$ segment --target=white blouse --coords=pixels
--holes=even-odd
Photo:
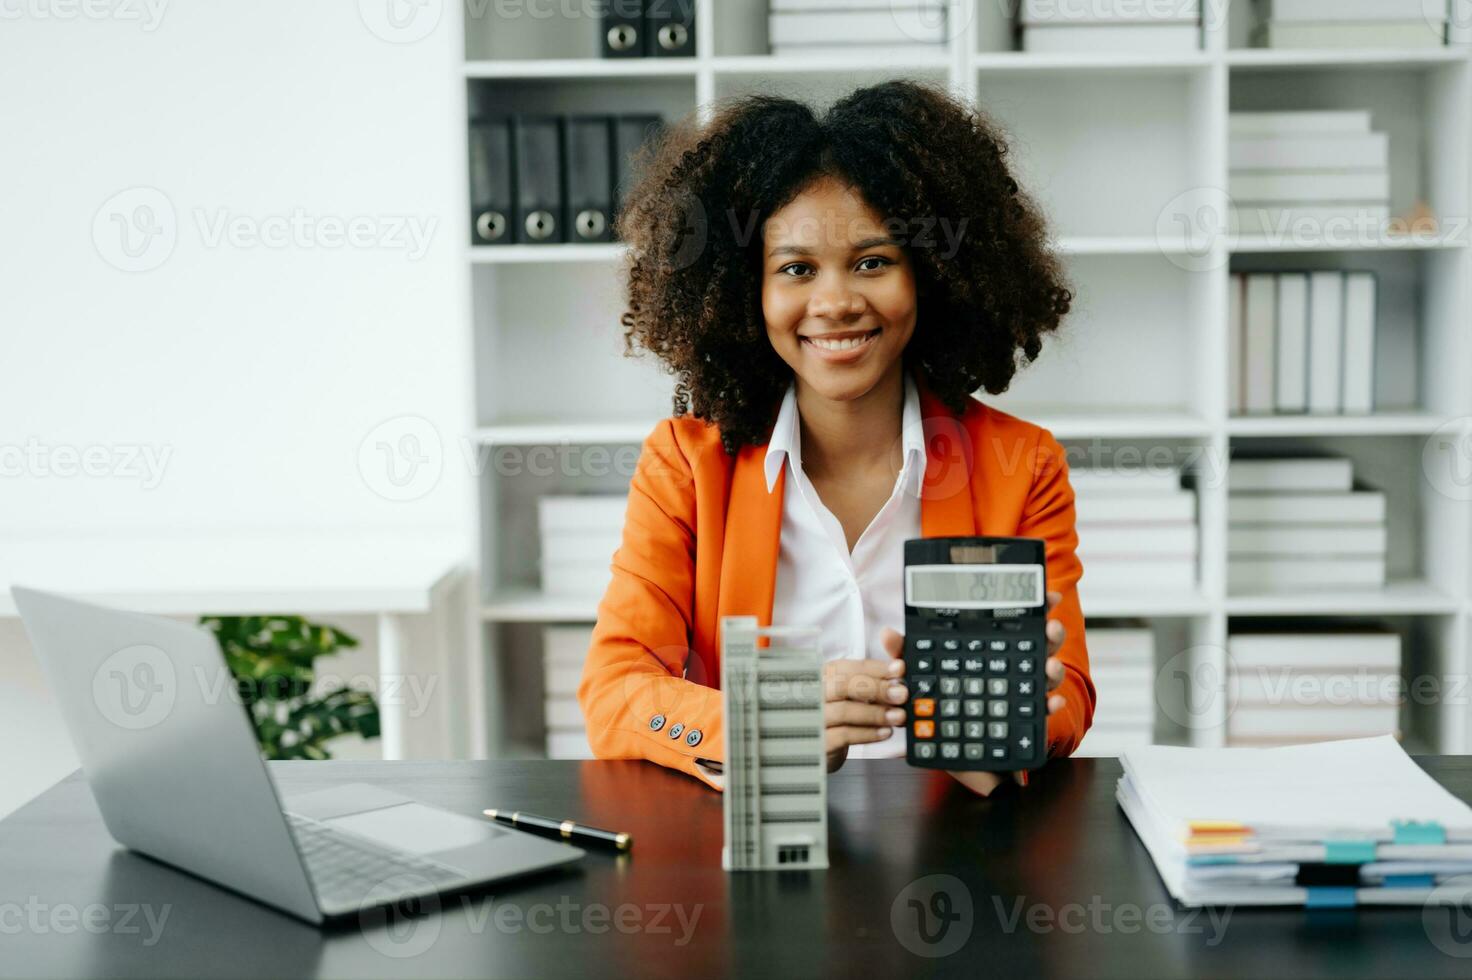
[[[918,394],[909,373],[905,373],[902,421],[903,464],[891,495],[858,538],[851,554],[840,522],[822,502],[801,466],[799,414],[793,384],[788,385],[764,460],[767,489],[772,492],[785,460],[787,466],[772,619],[774,625],[819,626],[824,659],[890,658],[880,642],[880,628],[887,626],[904,632],[903,573],[903,542],[921,536],[920,494],[926,458]],[[849,747],[849,757],[893,757],[905,754],[904,726],[895,726],[886,741]]]

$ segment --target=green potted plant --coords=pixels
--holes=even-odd
[[[327,741],[354,732],[368,740],[380,736],[379,708],[372,693],[340,685],[328,691],[314,691],[315,659],[358,646],[358,640],[345,632],[295,616],[203,616],[199,624],[214,632],[224,653],[242,701],[254,725],[263,755],[269,759],[328,759]]]

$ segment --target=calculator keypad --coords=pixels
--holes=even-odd
[[[907,680],[912,699],[909,706],[909,741],[911,762],[941,768],[1003,770],[1030,768],[1043,764],[1046,684],[1038,639],[1012,637],[1001,639],[950,634],[944,637],[922,636],[906,638]]]

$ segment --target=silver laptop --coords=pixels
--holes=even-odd
[[[567,864],[583,857],[582,850],[430,805],[363,783],[291,797],[285,810],[259,751],[252,723],[238,701],[224,656],[210,631],[165,619],[113,610],[17,586],[11,592],[58,701],[109,833],[125,846],[316,924],[412,898],[459,890]]]

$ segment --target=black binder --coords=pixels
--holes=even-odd
[[[557,116],[516,116],[513,131],[515,158],[517,219],[514,236],[519,244],[551,244],[565,241],[566,222],[562,186],[562,165],[563,159],[561,119]]]
[[[606,242],[612,239],[613,169],[611,116],[603,115],[573,115],[565,119],[565,202],[569,224],[568,239],[573,242]]]
[[[469,127],[470,195],[472,243],[486,245],[511,244],[515,239],[513,230],[516,220],[511,121],[508,116],[471,120]]]
[[[645,10],[646,0],[607,0],[608,5],[602,16],[602,38],[600,47],[602,58],[642,58],[647,52],[645,24]]]
[[[615,220],[620,212],[624,196],[638,175],[633,169],[633,158],[636,151],[648,141],[658,136],[664,125],[660,116],[649,114],[625,114],[614,117],[613,128],[613,141],[615,184],[614,193],[614,208]]]
[[[695,44],[695,0],[646,0],[645,21],[646,42],[650,55],[657,57],[693,57]]]

